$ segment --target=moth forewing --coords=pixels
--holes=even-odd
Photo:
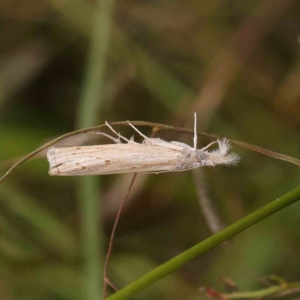
[[[53,147],[48,150],[47,156],[50,166],[49,174],[59,176],[69,176],[92,175],[111,174],[149,172],[157,173],[164,172],[169,172],[175,169],[179,166],[186,160],[186,156],[179,147],[168,148],[152,145],[132,143],[126,144],[113,144],[94,146],[70,147]]]

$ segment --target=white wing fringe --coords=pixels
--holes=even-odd
[[[226,139],[222,139],[224,140],[217,140],[219,147],[219,149],[211,151],[205,151],[208,157],[207,158],[207,165],[213,166],[218,165],[227,165],[227,166],[231,165],[235,165],[239,162],[240,158],[237,154],[233,153],[228,153],[229,149],[230,151],[231,146],[228,140]]]

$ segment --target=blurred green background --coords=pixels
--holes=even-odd
[[[80,127],[101,124],[105,121],[142,120],[192,128],[194,110],[198,115],[198,130],[247,142],[299,158],[300,98],[300,59],[299,54],[300,2],[289,0],[274,1],[270,0],[150,1],[132,0],[111,2],[108,9],[98,9],[98,1],[85,0],[0,0],[1,31],[0,38],[0,170],[3,175],[15,160],[51,139]],[[49,177],[45,152],[16,170],[0,187],[0,299],[100,299],[92,284],[101,286],[102,266],[116,212],[126,194],[132,175],[95,176],[91,179]],[[119,289],[155,267],[211,235],[210,227],[198,204],[210,198],[224,224],[230,224],[298,186],[300,174],[297,166],[234,146],[234,150],[243,158],[236,168],[221,167],[201,169],[201,173],[185,172],[138,176],[118,228],[109,268],[109,278]],[[133,299],[204,299],[205,295],[198,290],[204,285],[222,289],[221,277],[230,277],[242,291],[263,287],[262,276],[276,274],[291,282],[299,279],[300,203],[296,203],[232,239],[230,243],[222,245],[201,256],[137,295]],[[92,67],[102,68],[104,75],[95,78],[100,88],[96,97],[85,96],[91,81],[88,74]],[[63,145],[78,145],[110,142],[87,134],[64,140]],[[160,137],[192,144],[192,136],[161,132]],[[89,53],[99,30],[100,52]],[[134,133],[127,127],[117,127],[128,138]],[[95,212],[97,227],[89,218],[89,209]],[[95,201],[90,200],[88,190],[91,185]],[[90,99],[91,124],[86,106]],[[101,50],[101,43],[109,45],[107,52]],[[141,128],[146,135],[151,133],[150,128]],[[199,145],[208,143],[209,139],[201,139]],[[93,264],[96,275],[91,279]]]

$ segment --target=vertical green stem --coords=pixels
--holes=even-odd
[[[92,31],[90,50],[83,88],[78,111],[77,126],[79,128],[96,125],[98,123],[103,94],[104,85],[105,65],[107,58],[107,52],[112,24],[113,0],[99,0],[94,15],[94,24]],[[103,262],[103,258],[101,254],[103,245],[101,225],[99,221],[99,210],[101,216],[101,209],[99,209],[100,200],[99,193],[99,185],[98,187],[99,178],[95,177],[83,177],[78,179],[78,195],[80,200],[80,204],[82,231],[82,242],[84,250],[85,272],[85,286],[83,299],[94,300],[101,300],[102,292]]]

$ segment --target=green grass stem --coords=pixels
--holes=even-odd
[[[127,299],[133,295],[149,286],[155,282],[169,274],[191,260],[223,242],[227,239],[232,237],[239,233],[276,212],[284,208],[300,199],[300,186],[292,191],[277,199],[252,213],[210,237],[170,260],[156,268],[108,298],[107,300],[121,300]]]

